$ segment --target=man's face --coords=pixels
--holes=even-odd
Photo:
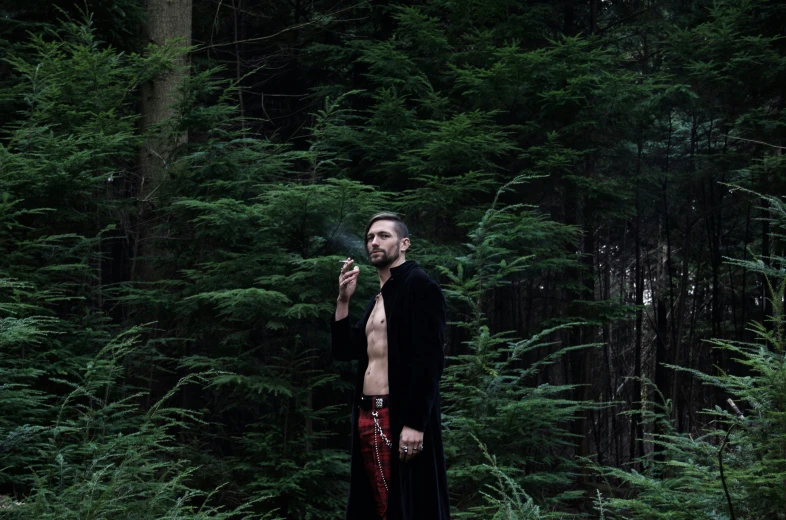
[[[385,220],[380,220],[373,223],[368,232],[366,238],[366,247],[369,260],[372,265],[377,268],[384,268],[393,265],[400,257],[402,252],[407,249],[409,242],[409,238],[399,239],[393,221]]]

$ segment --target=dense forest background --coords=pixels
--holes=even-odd
[[[448,367],[443,378],[444,423],[453,513],[456,518],[786,519],[786,361],[783,336],[786,113],[786,5],[777,0],[446,0],[393,2],[342,0],[2,0],[0,12],[0,516],[19,519],[342,518],[347,489],[352,366],[329,360],[328,320],[334,309],[339,261],[349,255],[365,262],[361,233],[367,217],[381,209],[400,212],[411,227],[414,259],[441,283],[449,303]],[[365,263],[358,294],[373,294],[374,272]]]

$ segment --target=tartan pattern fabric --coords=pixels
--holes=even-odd
[[[365,470],[370,482],[375,503],[377,516],[382,520],[386,520],[388,493],[386,486],[389,486],[391,475],[391,460],[393,449],[389,448],[380,434],[376,431],[374,418],[372,413],[377,412],[377,419],[382,430],[387,439],[391,439],[389,408],[376,409],[375,405],[372,410],[359,409],[358,424],[358,429],[360,441],[360,446]]]

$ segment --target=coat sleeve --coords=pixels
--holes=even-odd
[[[340,361],[358,360],[360,356],[361,343],[360,332],[357,326],[351,327],[349,316],[337,321],[331,317],[331,354],[334,359]]]
[[[435,401],[438,397],[439,383],[444,367],[444,333],[446,317],[444,295],[437,284],[430,280],[428,284],[412,292],[412,339],[411,360],[405,362],[409,373],[403,419],[404,425],[422,432],[426,429]]]

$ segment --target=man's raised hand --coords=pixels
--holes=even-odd
[[[358,266],[354,266],[354,268],[350,269],[354,262],[351,258],[347,258],[341,269],[339,279],[339,302],[347,303],[354,293],[357,285],[357,281],[360,271]]]

